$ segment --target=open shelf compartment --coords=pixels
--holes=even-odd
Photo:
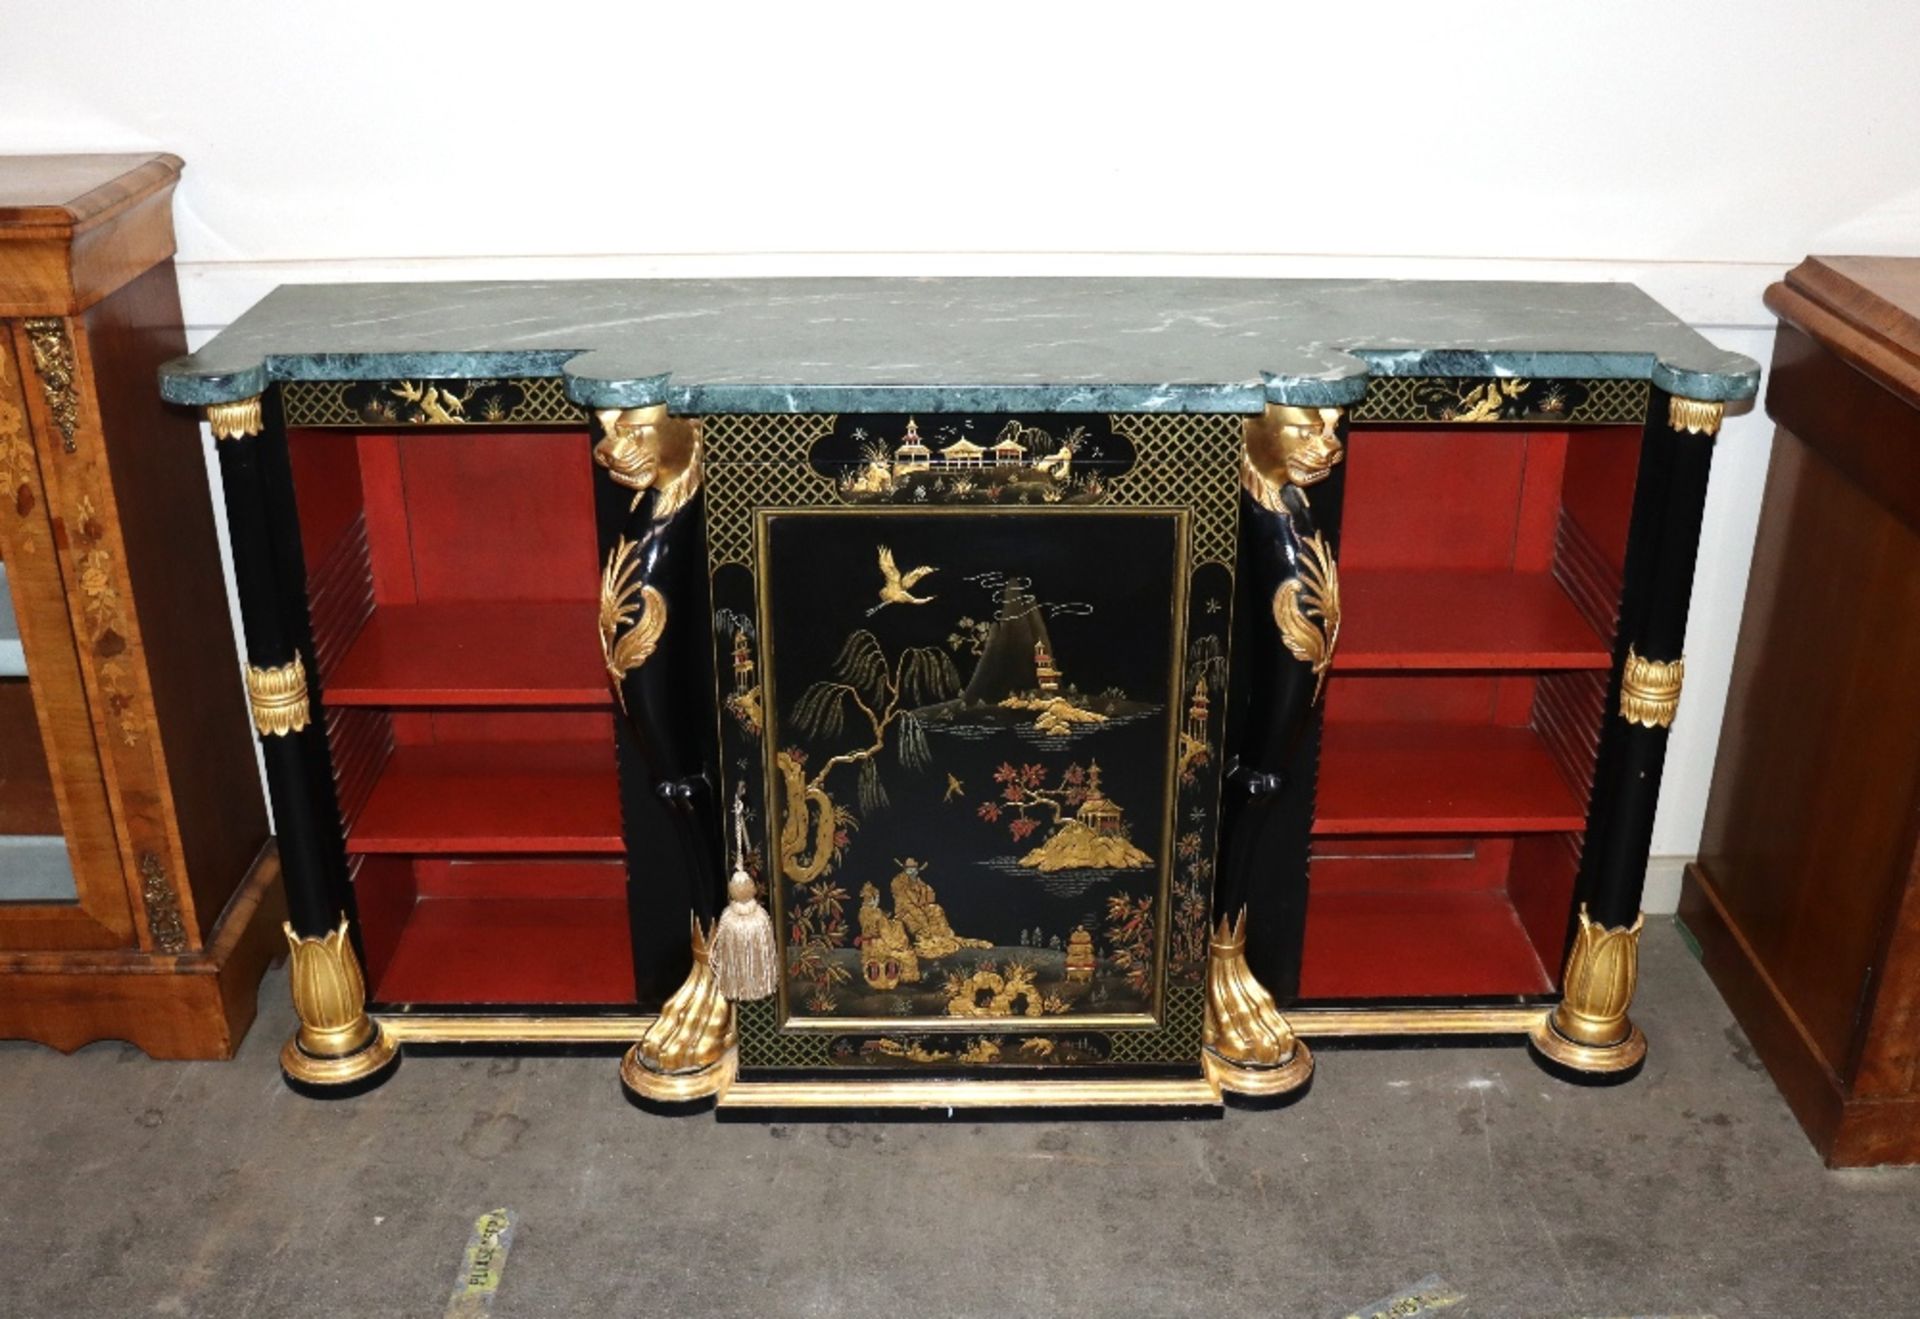
[[[1534,996],[1553,992],[1578,854],[1576,836],[1567,834],[1358,837],[1316,840],[1313,850],[1308,937],[1304,949],[1299,993],[1303,1001]]]
[[[539,858],[431,858],[385,856],[362,859],[355,878],[367,952],[370,999],[378,1006],[622,1005],[634,1001],[634,979],[622,864],[616,861]]]
[[[1350,439],[1342,541],[1343,633],[1328,690],[1317,787],[1300,989],[1301,1002],[1520,997],[1554,993],[1564,948],[1596,755],[1640,441],[1637,427],[1560,430],[1452,425],[1404,428],[1356,427]]]
[[[597,626],[595,601],[461,601],[376,605],[327,678],[325,693],[329,706],[440,708],[610,708],[613,702],[602,662],[590,642]]]
[[[290,434],[316,657],[372,995],[379,1005],[630,1005],[635,999],[613,711],[596,633],[599,576],[589,439],[584,431],[425,427],[400,430],[294,430]]]
[[[588,742],[453,741],[394,746],[363,807],[348,826],[348,853],[568,854],[619,857],[623,852],[620,806],[610,743]]]

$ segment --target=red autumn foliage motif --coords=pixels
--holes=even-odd
[[[1134,897],[1124,894],[1113,894],[1108,897],[1106,932],[1112,963],[1125,971],[1128,984],[1138,992],[1145,992],[1151,979],[1154,950],[1153,900],[1150,896]]]
[[[1006,816],[1011,837],[1016,842],[1022,841],[1038,830],[1043,822],[1059,822],[1065,812],[1078,808],[1088,797],[1088,775],[1086,769],[1074,762],[1061,772],[1057,787],[1047,788],[1049,772],[1043,764],[1014,765],[1004,761],[993,773],[993,781],[1000,786],[998,799],[979,803],[975,811],[979,818],[990,823],[999,823]],[[1043,807],[1052,813],[1047,817],[1030,817],[1027,811]]]

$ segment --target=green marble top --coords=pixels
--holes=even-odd
[[[298,285],[280,287],[201,349],[160,369],[162,394],[175,403],[202,405],[250,397],[274,381],[565,376],[568,395],[588,408],[668,403],[676,413],[1050,411],[1257,412],[1268,402],[1313,406],[1352,404],[1364,395],[1369,376],[1647,379],[1668,392],[1711,401],[1752,397],[1759,371],[1752,359],[1718,349],[1632,285],[1592,283],[1114,278],[781,279]]]

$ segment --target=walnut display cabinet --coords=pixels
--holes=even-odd
[[[171,156],[0,157],[0,1038],[28,1038],[68,1051],[97,1039],[127,1039],[158,1058],[228,1058],[254,1016],[258,982],[280,939],[277,870],[251,745],[198,427],[153,397],[153,370],[183,350],[170,206],[181,163]]]
[[[1765,406],[1776,427],[1741,630],[1698,861],[1687,871],[1679,913],[1701,946],[1704,963],[1814,1145],[1834,1167],[1920,1161],[1920,703],[1914,696],[1920,662],[1920,259],[1815,256],[1768,289],[1766,302],[1780,319]]]
[[[283,288],[161,379],[168,400],[204,410],[218,436],[255,692],[286,715],[260,724],[288,880],[299,1031],[282,1056],[294,1084],[336,1093],[378,1081],[408,1043],[618,1044],[625,1087],[644,1106],[735,1115],[1050,1107],[1198,1114],[1295,1095],[1311,1076],[1313,1039],[1477,1034],[1524,1039],[1572,1076],[1627,1075],[1646,1049],[1630,1018],[1643,880],[1712,446],[1726,402],[1752,396],[1758,375],[1627,286],[1151,280],[786,280]]]

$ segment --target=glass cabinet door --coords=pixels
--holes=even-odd
[[[0,902],[73,902],[79,899],[50,766],[37,712],[5,562],[0,560]]]
[[[6,333],[0,333],[0,952],[128,948],[138,943],[131,869],[123,860],[96,732],[97,693],[90,691],[83,671],[76,608],[67,591],[79,568],[59,531],[62,520],[48,494],[57,486],[43,459],[50,450],[30,426],[18,360]]]

